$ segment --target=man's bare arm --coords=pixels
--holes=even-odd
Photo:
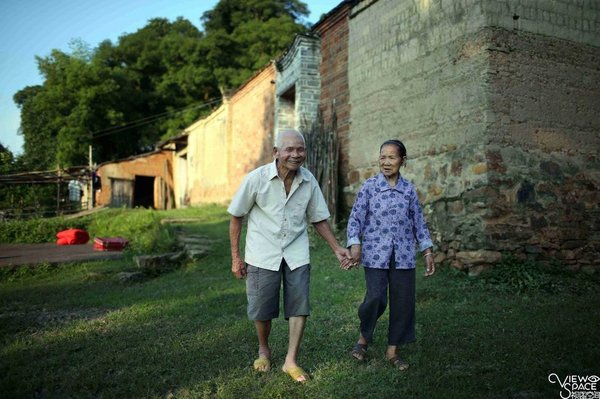
[[[232,272],[236,278],[241,279],[246,276],[246,266],[240,255],[239,244],[242,228],[243,217],[232,216],[230,220],[229,233],[231,251],[232,263]]]

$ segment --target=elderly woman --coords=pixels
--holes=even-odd
[[[352,351],[352,356],[361,362],[365,360],[368,344],[372,342],[376,322],[386,309],[389,294],[390,311],[389,316],[388,344],[386,356],[391,365],[401,370],[407,369],[409,365],[397,355],[397,346],[415,341],[415,252],[417,244],[425,259],[426,268],[425,277],[432,276],[435,271],[431,239],[414,186],[400,175],[400,169],[406,162],[406,149],[402,142],[395,140],[387,140],[380,147],[379,161],[380,173],[365,181],[359,192],[348,222],[347,233],[347,244],[351,249],[354,266],[361,262],[364,267],[366,286],[365,298],[358,310],[360,322],[360,336]]]

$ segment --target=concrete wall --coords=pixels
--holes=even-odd
[[[500,251],[509,250],[521,256],[531,256],[540,259],[563,258],[576,269],[594,263],[592,256],[581,255],[587,250],[598,251],[599,221],[597,204],[598,172],[597,154],[600,123],[595,112],[600,88],[597,64],[599,53],[599,3],[584,1],[488,1],[381,0],[360,2],[351,11],[348,66],[351,112],[348,182],[345,191],[347,203],[351,203],[362,181],[378,171],[376,161],[379,144],[387,138],[399,138],[407,145],[409,165],[402,173],[415,182],[437,242],[440,261],[445,259],[456,267],[476,273],[499,259]],[[563,198],[560,205],[552,207],[552,221],[543,216],[545,206],[571,189],[575,189],[575,213]],[[588,221],[576,231],[572,228],[584,218]],[[560,225],[565,221],[573,226],[562,231]]]

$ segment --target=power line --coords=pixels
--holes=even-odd
[[[185,107],[175,110],[153,115],[133,121],[121,126],[116,126],[94,132],[92,132],[92,138],[98,138],[103,137],[117,133],[148,124],[175,114],[179,114],[188,110],[203,108],[217,103],[222,101],[220,97],[216,99],[213,99],[205,103]]]

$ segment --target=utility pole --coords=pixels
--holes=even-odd
[[[88,186],[89,184],[88,193],[88,210],[92,209],[94,205],[94,198],[93,177],[93,172],[92,151],[92,145],[89,145],[89,181]]]
[[[57,177],[57,195],[56,212],[56,216],[60,216],[60,185],[62,178],[62,171],[60,168],[60,166],[58,166]]]

